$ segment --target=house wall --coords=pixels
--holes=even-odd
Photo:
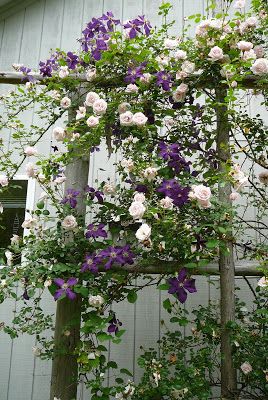
[[[134,17],[139,14],[146,14],[153,25],[158,25],[162,20],[157,14],[157,9],[162,0],[37,0],[25,8],[15,12],[4,20],[0,19],[0,70],[11,70],[12,63],[24,63],[34,68],[38,66],[39,60],[46,59],[50,50],[59,47],[65,50],[72,50],[78,47],[76,39],[80,36],[81,28],[94,16],[100,16],[104,11],[112,10],[114,14],[124,20]],[[0,400],[47,400],[49,396],[50,363],[34,357],[32,353],[32,348],[35,344],[35,338],[27,335],[13,341],[0,332]],[[127,303],[116,305],[117,316],[124,324],[127,331],[120,346],[111,347],[109,352],[110,357],[134,373],[134,380],[138,379],[141,373],[136,363],[140,345],[153,346],[162,335],[161,320],[168,318],[161,305],[166,294],[149,287],[140,294],[137,303],[133,305]],[[198,294],[190,296],[186,306],[189,310],[199,304],[208,304],[208,300],[219,300],[218,277],[197,277]],[[176,25],[172,31],[177,34],[181,34],[184,21],[184,17],[196,13],[205,13],[206,0],[172,0],[174,7],[171,18],[176,20]],[[104,150],[91,158],[90,175],[90,183],[96,178],[103,179],[114,174],[113,159],[108,160]],[[0,306],[0,321],[11,321],[18,304],[11,300]],[[246,287],[244,279],[237,279],[245,300],[250,303],[252,299],[250,291]],[[49,155],[51,143],[51,132],[49,132],[39,145],[44,152],[44,148]],[[55,302],[48,294],[43,305],[48,312],[55,312]],[[78,399],[84,400],[89,398],[84,386],[80,384]],[[36,200],[41,192],[37,185],[34,190],[29,192],[29,198]],[[12,148],[12,143],[8,132],[4,132],[4,145],[8,148]],[[258,109],[258,100],[252,99],[250,113]],[[34,111],[25,117],[29,121],[37,121]],[[1,85],[0,93],[11,88],[6,85]],[[103,165],[107,165],[106,172],[100,169]],[[24,175],[24,166],[19,173]],[[107,380],[111,383],[112,377],[108,376]]]

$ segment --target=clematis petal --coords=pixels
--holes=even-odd
[[[68,286],[73,286],[77,284],[78,280],[77,278],[72,277],[68,279],[67,282]]]
[[[69,288],[66,289],[66,293],[67,297],[71,300],[74,300],[76,298],[76,294]]]
[[[197,290],[195,286],[195,279],[188,279],[190,280],[186,280],[184,284],[184,288],[189,292],[192,293],[197,292]]]
[[[187,292],[181,287],[177,290],[176,294],[177,292],[178,301],[179,299],[180,303],[183,303],[181,304],[185,303],[185,302],[187,298]]]
[[[60,288],[65,282],[62,278],[55,278],[54,281]]]
[[[186,268],[182,268],[179,272],[178,277],[178,281],[181,282],[182,282],[186,279],[187,275],[187,270]]]
[[[59,289],[55,292],[54,297],[54,299],[57,300],[64,294],[64,290],[63,289]]]

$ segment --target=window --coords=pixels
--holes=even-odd
[[[12,186],[8,190],[3,193],[0,193],[0,201],[2,204],[4,209],[1,218],[0,225],[6,229],[0,229],[0,248],[6,248],[10,243],[10,239],[13,234],[23,236],[23,229],[21,226],[24,220],[27,198],[28,180],[24,179],[14,179],[12,182]]]

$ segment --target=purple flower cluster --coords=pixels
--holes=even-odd
[[[41,75],[43,75],[43,77],[51,77],[53,71],[58,69],[58,60],[57,62],[58,57],[58,53],[54,53],[51,57],[44,62],[40,61],[39,66],[40,67],[39,70]]]
[[[104,195],[103,192],[96,190],[92,187],[86,186],[85,190],[86,194],[87,192],[92,201],[96,196],[98,202],[102,204],[103,203],[103,199]]]
[[[25,66],[21,66],[19,70],[19,71],[23,73],[22,81],[26,80],[30,82],[35,83],[36,81],[36,80],[32,74],[32,70],[29,68]]]
[[[67,65],[69,69],[74,70],[79,63],[79,59],[77,55],[73,54],[72,52],[68,52],[67,55],[66,59]]]
[[[116,318],[116,316],[113,312],[112,317],[112,319],[110,321],[110,325],[108,327],[107,331],[110,333],[115,333],[115,334],[119,331],[119,327],[122,326],[122,322],[120,322],[120,320]]]
[[[171,91],[170,90],[172,83],[172,79],[171,74],[165,71],[160,71],[156,73],[156,84],[157,86],[161,86],[163,90],[167,91]]]
[[[92,238],[96,239],[96,238],[100,237],[107,238],[107,232],[103,229],[105,225],[105,224],[102,223],[97,225],[91,224],[90,223],[87,227],[87,230],[86,235],[85,235],[87,239]]]
[[[143,16],[139,16],[136,18],[132,20],[130,20],[125,24],[123,26],[124,28],[129,30],[129,34],[128,35],[130,39],[132,39],[136,37],[138,33],[141,33],[143,27],[145,35],[148,36],[150,35],[151,29],[152,27],[149,21],[145,19],[145,18],[144,14]]]
[[[182,170],[186,170],[184,171],[190,172],[190,162],[186,161],[186,159],[181,155],[180,150],[180,145],[177,143],[167,144],[163,142],[160,142],[158,147],[159,149],[159,155],[166,161],[168,161],[168,165],[171,169],[172,167],[176,173],[178,173]]]
[[[189,199],[188,197],[190,190],[189,188],[181,186],[176,179],[171,179],[167,180],[164,180],[160,186],[157,190],[159,192],[169,197],[173,200],[174,205],[180,207],[187,203]]]
[[[136,67],[133,66],[128,68],[127,75],[125,78],[125,80],[127,83],[131,83],[134,84],[139,77],[140,79],[143,75],[143,72],[146,65],[146,62],[143,62],[143,63]]]
[[[110,37],[109,33],[114,30],[115,26],[121,22],[115,19],[112,12],[108,12],[99,18],[94,18],[87,24],[86,28],[82,31],[83,37],[79,40],[82,45],[82,49],[86,52],[90,51],[92,56],[96,60],[100,60],[102,51],[108,50],[108,41]]]
[[[122,266],[128,264],[133,264],[135,256],[131,250],[129,244],[124,246],[110,246],[107,248],[102,250],[97,254],[95,253],[86,255],[84,264],[82,264],[81,271],[84,272],[88,270],[93,273],[98,273],[98,265],[105,263],[104,265],[107,270],[111,268],[115,264]]]
[[[181,303],[185,302],[187,298],[187,294],[186,290],[190,293],[198,292],[197,291],[195,285],[195,279],[188,279],[187,276],[187,270],[186,268],[182,268],[179,273],[177,277],[172,278],[168,279],[168,282],[170,286],[168,293],[176,295]]]
[[[76,294],[69,288],[77,284],[78,280],[77,278],[72,277],[67,280],[67,282],[65,282],[62,278],[58,278],[54,279],[54,281],[59,288],[60,289],[57,289],[54,295],[54,299],[57,300],[63,295],[66,295],[70,300],[74,300],[76,298]]]
[[[76,199],[80,192],[73,189],[67,189],[65,198],[61,201],[61,204],[68,204],[72,207],[70,208],[75,208],[77,204],[77,199]]]

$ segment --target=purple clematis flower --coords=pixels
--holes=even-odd
[[[97,266],[100,262],[101,261],[99,257],[94,253],[90,255],[88,253],[85,258],[85,262],[82,264],[81,268],[81,272],[84,272],[88,270],[93,273],[95,274],[98,273],[98,268]]]
[[[135,186],[135,191],[142,193],[147,193],[148,191],[148,189],[146,185],[142,184],[137,184],[136,188]]]
[[[99,253],[99,256],[103,259],[108,259],[108,260],[105,264],[105,265],[106,270],[111,268],[113,264],[125,265],[126,264],[133,264],[135,255],[131,252],[129,244],[122,247],[118,246],[114,247],[110,246]]]
[[[177,143],[167,144],[164,142],[160,142],[158,146],[159,151],[159,155],[166,161],[170,159],[176,158],[176,157],[180,156],[180,145]]]
[[[170,197],[173,201],[174,205],[180,207],[187,203],[189,199],[189,195],[190,189],[186,187],[182,187],[177,181],[176,179],[171,179],[169,180],[164,180],[161,185],[157,190],[158,192],[162,193],[166,196]]]
[[[117,320],[115,314],[113,314],[113,318],[110,320],[110,324],[107,330],[110,333],[115,333],[115,334],[119,331],[119,327],[122,326],[122,322],[120,322],[118,318]]]
[[[96,190],[92,187],[86,186],[85,191],[86,192],[88,193],[91,198],[92,201],[95,197],[96,197],[98,201],[98,202],[102,204],[103,203],[103,199],[104,195],[103,192]]]
[[[99,20],[104,21],[106,21],[107,25],[109,31],[113,31],[115,26],[119,24],[120,24],[120,20],[114,18],[114,14],[113,13],[108,11],[105,15],[104,13],[103,16],[99,18]]]
[[[171,76],[168,72],[164,71],[160,71],[156,73],[156,79],[157,77],[156,84],[157,86],[161,86],[165,91],[170,91],[171,85]]]
[[[79,65],[79,60],[77,55],[76,55],[71,52],[67,52],[67,56],[66,61],[69,69],[75,69],[77,65],[78,63]]]
[[[177,296],[179,301],[183,304],[186,301],[187,297],[187,292],[192,293],[197,292],[197,290],[195,286],[195,279],[191,279],[187,278],[187,270],[186,268],[182,268],[179,273],[177,278],[172,278],[168,279],[168,282],[170,286],[168,293],[173,294]]]
[[[75,208],[77,204],[77,196],[81,193],[78,191],[73,190],[75,189],[67,189],[65,198],[61,201],[61,204],[67,204],[67,203],[72,207],[70,208]]]
[[[57,289],[54,295],[54,299],[57,300],[63,295],[65,294],[70,300],[74,300],[76,298],[76,294],[69,288],[77,284],[78,280],[77,278],[72,277],[67,280],[67,282],[66,283],[63,279],[59,278],[54,279],[54,281],[59,288],[60,289]]]
[[[145,15],[141,15],[143,16],[137,16],[139,17],[135,20],[139,21],[141,27],[142,26],[143,26],[145,34],[147,35],[145,36],[149,36],[150,34],[150,30],[151,32],[152,27],[150,23],[145,17]]]
[[[105,224],[102,223],[98,225],[90,224],[87,227],[86,238],[91,238],[91,237],[95,239],[96,238],[101,237],[106,238],[107,236],[107,232],[103,229],[105,225]]]
[[[129,67],[127,72],[127,76],[125,77],[125,81],[128,83],[135,83],[137,79],[143,76],[144,66],[145,68],[145,63],[142,63],[140,66],[136,67]]]

